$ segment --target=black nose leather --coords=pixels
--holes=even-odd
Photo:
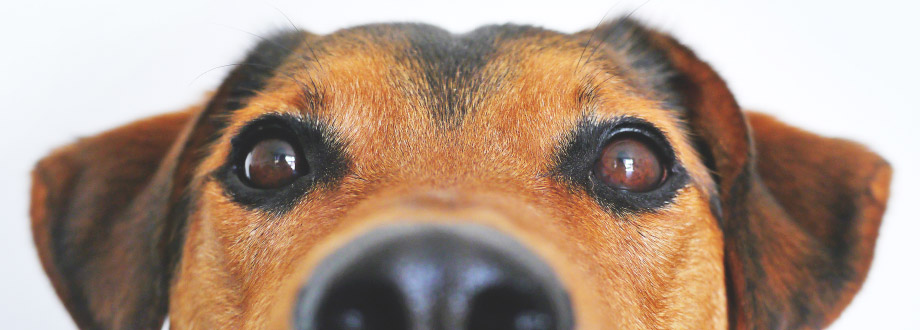
[[[560,330],[573,328],[573,315],[567,294],[550,267],[518,242],[492,229],[476,225],[400,224],[376,229],[352,241],[322,261],[300,291],[293,321],[297,329],[345,330],[394,329],[475,329]]]

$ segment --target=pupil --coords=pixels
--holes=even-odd
[[[298,158],[292,146],[283,140],[271,139],[257,143],[247,156],[244,163],[244,169],[246,178],[253,184],[261,188],[276,188],[288,183],[295,177]]]
[[[607,184],[615,188],[641,192],[652,190],[661,182],[664,175],[664,171],[656,154],[649,146],[640,139],[632,138],[622,138],[610,142],[606,145],[597,164],[596,175]]]

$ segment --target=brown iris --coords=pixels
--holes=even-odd
[[[268,139],[257,143],[248,154],[245,160],[244,169],[246,178],[254,187],[267,189],[280,187],[290,183],[297,177],[298,173],[306,170],[306,164],[301,159],[293,146],[289,143],[283,140],[275,139]]]
[[[656,188],[665,180],[666,172],[658,155],[648,139],[641,136],[629,135],[622,137],[616,137],[605,145],[599,158],[595,165],[595,174],[597,178],[612,188],[638,192],[647,192]]]

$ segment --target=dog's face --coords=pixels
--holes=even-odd
[[[816,328],[832,322],[853,296],[866,275],[887,193],[890,170],[883,160],[854,143],[811,135],[760,115],[740,112],[724,82],[704,63],[671,38],[622,19],[575,35],[519,26],[491,26],[458,36],[424,25],[373,25],[344,30],[322,37],[294,30],[263,41],[231,74],[206,105],[132,124],[62,149],[39,163],[33,195],[33,227],[43,264],[74,319],[83,327],[157,327],[167,313],[174,328],[442,329],[621,329]]]

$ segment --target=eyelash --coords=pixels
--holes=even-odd
[[[282,213],[288,210],[318,185],[326,184],[344,177],[347,168],[348,160],[341,144],[337,142],[336,136],[324,123],[288,115],[269,114],[256,119],[244,126],[238,135],[231,139],[231,152],[224,165],[213,174],[214,178],[223,185],[227,196],[236,203],[251,209],[260,209],[277,213]],[[300,155],[310,171],[296,178],[289,184],[275,188],[267,189],[253,187],[242,179],[244,161],[251,149],[260,142],[267,139],[279,139],[288,142]]]
[[[634,117],[622,117],[606,121],[598,121],[588,118],[582,120],[568,144],[560,149],[559,161],[554,171],[560,179],[586,191],[603,207],[614,212],[643,212],[652,211],[665,205],[676,195],[676,191],[688,182],[687,176],[683,168],[674,156],[674,152],[662,133],[652,124]],[[594,166],[605,146],[612,139],[622,133],[638,134],[652,142],[660,155],[666,175],[659,187],[646,192],[636,192],[614,189],[599,181],[594,174]]]

